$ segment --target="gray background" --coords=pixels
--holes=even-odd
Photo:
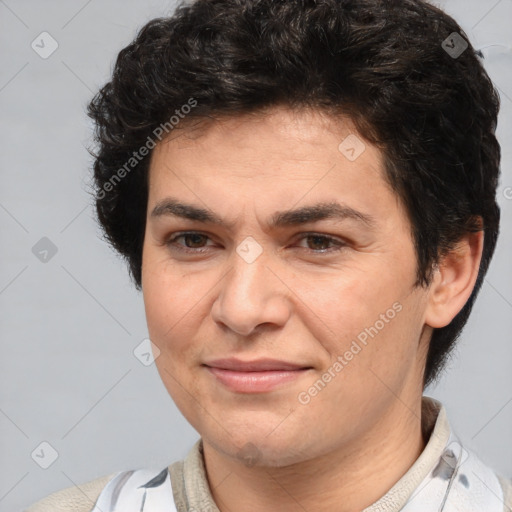
[[[130,283],[124,265],[101,239],[87,190],[91,158],[84,148],[90,145],[91,125],[83,111],[93,92],[107,80],[117,52],[133,38],[135,31],[151,18],[172,13],[173,1],[71,0],[0,0],[0,45],[1,165],[0,216],[2,231],[0,281],[1,332],[2,336],[0,422],[0,511],[20,510],[48,493],[119,470],[147,466],[163,466],[183,457],[199,436],[181,416],[160,381],[155,366],[144,366],[132,353],[147,335],[142,298]],[[457,19],[477,48],[483,48],[487,70],[503,97],[498,136],[503,150],[502,180],[498,194],[504,220],[497,251],[481,293],[447,375],[438,386],[425,392],[447,405],[450,420],[463,441],[499,472],[512,478],[512,276],[511,257],[512,179],[510,141],[512,137],[512,40],[509,28],[512,17],[512,0],[449,0],[438,3]],[[49,32],[60,46],[48,59],[42,59],[30,46],[43,30]],[[31,250],[42,237],[48,237],[57,248],[57,253],[42,263]],[[50,463],[52,451],[40,443],[48,442],[59,456],[47,470],[39,466]]]

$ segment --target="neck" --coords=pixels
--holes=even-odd
[[[342,445],[322,456],[283,467],[248,466],[215,450],[207,441],[203,440],[205,466],[213,498],[221,512],[266,512],[273,511],[286,512],[310,510],[321,512],[359,512],[372,504],[384,495],[410,468],[424,449],[426,444],[421,427],[421,399],[412,410],[397,400],[395,406],[375,425],[357,439],[350,442],[350,446]]]

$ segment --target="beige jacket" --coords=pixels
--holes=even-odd
[[[429,440],[423,452],[411,467],[393,487],[380,499],[362,512],[399,512],[416,489],[433,468],[441,455],[450,434],[450,429],[445,410],[441,403],[428,397],[423,397],[422,406],[422,427],[427,434]],[[169,468],[176,507],[180,512],[198,511],[219,512],[211,494],[205,471],[201,440],[199,440],[190,451],[184,460],[173,463]],[[59,491],[50,495],[28,508],[25,512],[90,512],[103,488],[115,473],[84,484]],[[497,475],[504,492],[503,512],[512,512],[512,481]]]

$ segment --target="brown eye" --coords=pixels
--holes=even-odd
[[[187,233],[180,233],[176,234],[167,240],[166,245],[172,249],[180,250],[186,252],[193,252],[198,253],[203,252],[207,246],[205,245],[209,238],[208,236],[200,233],[192,232]],[[184,244],[178,241],[179,239],[184,239]]]
[[[205,242],[206,236],[200,234],[196,234],[192,233],[194,234],[188,234],[182,235],[176,238],[181,238],[181,237],[186,241],[190,242],[190,245],[189,243],[185,243],[185,245],[189,248],[197,248],[201,247],[202,242]]]
[[[302,236],[301,241],[306,240],[307,245],[307,249],[314,253],[331,253],[343,249],[346,245],[343,241],[333,237],[320,234],[310,233]]]
[[[307,237],[308,241],[310,241],[309,248],[313,249],[314,250],[326,250],[331,242],[327,237],[312,235]]]

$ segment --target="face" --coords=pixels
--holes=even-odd
[[[154,149],[149,172],[148,212],[143,252],[142,285],[150,338],[161,352],[155,361],[164,384],[184,416],[210,446],[229,457],[237,458],[254,449],[258,463],[277,466],[310,459],[349,446],[376,428],[388,414],[401,414],[421,396],[425,351],[425,329],[426,289],[415,287],[416,261],[410,225],[405,211],[384,178],[381,152],[362,138],[347,119],[334,119],[316,112],[275,108],[265,115],[228,118],[207,125],[200,131],[181,129]]]

